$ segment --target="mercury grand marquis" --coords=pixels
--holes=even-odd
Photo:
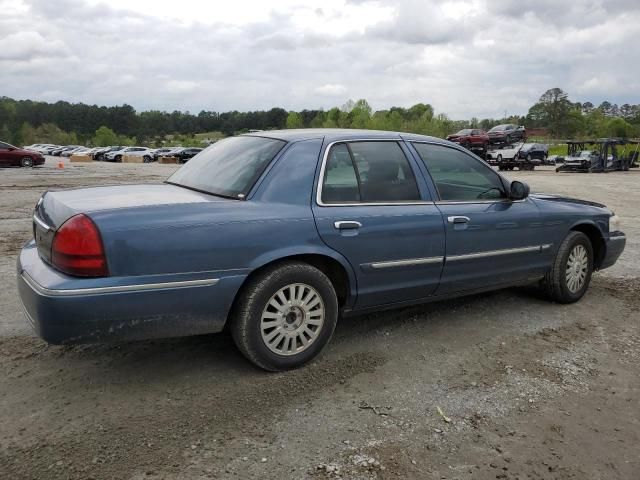
[[[228,329],[241,352],[258,367],[274,371],[297,367],[314,358],[328,343],[341,316],[432,301],[537,281],[550,300],[560,303],[576,302],[586,293],[593,271],[613,266],[627,242],[615,215],[602,204],[547,194],[530,194],[526,183],[509,180],[459,145],[440,139],[412,134],[358,130],[311,129],[261,132],[224,139],[200,153],[161,184],[98,187],[46,192],[38,201],[33,216],[33,239],[22,248],[17,265],[18,290],[28,318],[37,333],[49,343],[82,343],[202,334]]]

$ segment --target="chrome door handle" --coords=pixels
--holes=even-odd
[[[466,216],[449,216],[447,220],[448,220],[448,223],[453,224],[459,224],[466,223],[470,222],[470,218]]]
[[[363,226],[362,225],[361,223],[357,221],[337,221],[335,222],[334,223],[334,227],[341,230],[346,229],[357,229]]]

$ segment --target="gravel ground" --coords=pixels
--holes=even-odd
[[[564,194],[604,202],[622,217],[628,237],[627,249],[615,267],[596,274],[586,298],[574,305],[554,305],[542,299],[534,288],[519,288],[418,307],[342,320],[326,353],[313,364],[291,373],[269,374],[254,369],[241,357],[226,334],[110,345],[62,347],[47,345],[34,337],[22,315],[15,288],[15,258],[20,247],[30,236],[30,214],[43,190],[88,185],[152,182],[164,179],[176,168],[168,165],[93,164],[57,166],[51,158],[42,169],[0,169],[0,479],[199,479],[203,478],[320,479],[376,479],[399,478],[442,479],[637,479],[640,466],[640,221],[635,206],[640,204],[640,171],[603,174],[556,174],[551,168],[510,174],[531,184],[532,190]]]

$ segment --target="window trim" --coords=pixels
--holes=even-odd
[[[325,148],[316,188],[316,204],[321,207],[343,207],[366,206],[386,206],[421,205],[435,205],[434,201],[419,200],[413,201],[381,202],[361,202],[339,203],[324,203],[322,200],[322,191],[324,183],[326,166],[329,153],[335,144],[345,143],[350,153],[349,143],[362,142],[392,142],[398,144],[413,173],[419,195],[424,196],[419,186],[418,178],[410,160],[401,146],[400,143],[405,141],[401,138],[355,138],[349,139],[337,140],[329,143]],[[358,169],[353,165],[358,177]]]
[[[505,178],[480,159],[475,157],[462,149],[440,143],[427,141],[415,140],[411,140],[410,142],[421,162],[422,162],[433,185],[438,198],[433,203],[437,205],[460,204],[478,204],[501,203],[518,203],[526,201],[526,199],[516,200],[509,199],[508,194],[508,183]],[[413,145],[414,144],[422,144],[433,145],[451,149],[459,152],[467,156],[473,160],[481,164],[496,175],[504,189],[504,192],[507,197],[503,199],[490,199],[484,200],[480,199],[474,200],[443,200],[436,183],[427,164]]]

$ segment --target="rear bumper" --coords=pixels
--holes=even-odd
[[[18,291],[27,317],[37,334],[47,342],[56,344],[89,343],[183,336],[217,332],[223,329],[234,298],[246,276],[232,274],[228,272],[204,272],[190,277],[171,275],[148,277],[112,277],[100,279],[79,279],[66,276],[52,269],[38,257],[33,240],[24,247],[18,259],[17,270]]]
[[[599,268],[601,270],[610,267],[615,264],[617,260],[624,250],[626,243],[626,237],[624,233],[620,232],[613,232],[605,241],[606,252]]]

